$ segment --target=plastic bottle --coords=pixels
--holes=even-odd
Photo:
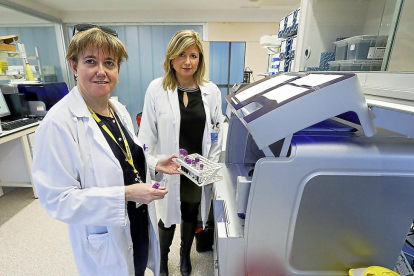
[[[34,81],[34,77],[32,69],[29,63],[30,62],[26,62],[26,68],[27,80],[30,81]]]

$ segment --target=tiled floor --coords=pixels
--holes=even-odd
[[[51,218],[45,211],[38,200],[34,199],[32,189],[28,188],[17,188],[7,192],[0,200],[0,275],[5,276],[27,276],[42,275],[71,276],[78,275],[70,246],[67,228],[65,224]],[[196,252],[194,243],[192,251],[193,276],[210,276],[214,275],[213,268],[213,256],[212,251],[204,253],[200,253]],[[179,267],[179,248],[180,238],[179,227],[177,227],[169,258],[170,260],[169,266],[170,276],[180,276]],[[147,271],[146,276],[152,276],[153,272]]]

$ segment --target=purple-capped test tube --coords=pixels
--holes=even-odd
[[[152,186],[152,188],[157,189],[161,186],[160,185],[158,182],[155,182]]]
[[[192,160],[191,165],[192,167],[196,169],[196,163],[197,165],[196,160]],[[190,175],[194,178],[196,177],[195,173],[191,172],[190,171]]]
[[[185,161],[187,165],[191,166],[191,164],[192,160],[189,158],[187,156]],[[186,167],[185,169],[185,172],[188,173],[189,173],[189,171]]]
[[[183,153],[184,149],[179,149],[179,156],[182,161],[184,158],[184,154]]]
[[[184,160],[185,163],[187,164],[191,164],[191,159],[189,157],[185,157]],[[186,169],[186,172],[188,172],[188,169]]]
[[[198,183],[201,184],[203,182],[203,178],[202,173],[204,166],[203,164],[199,164],[199,170],[201,171],[199,176],[197,178]]]

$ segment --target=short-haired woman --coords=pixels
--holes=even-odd
[[[159,160],[153,157],[145,155],[139,140],[135,137],[131,118],[123,105],[109,99],[118,81],[118,76],[121,63],[128,57],[123,43],[117,38],[117,32],[107,27],[85,24],[75,26],[74,35],[68,48],[67,59],[77,79],[77,85],[60,101],[52,107],[36,131],[33,167],[33,179],[38,191],[40,201],[49,214],[53,217],[68,224],[71,243],[79,275],[129,275],[143,276],[147,265],[157,276],[159,272],[159,247],[155,214],[153,201],[161,199],[167,194],[167,188],[154,189],[149,183],[150,177],[154,178],[156,172],[178,174],[178,164],[172,161],[176,154]]]

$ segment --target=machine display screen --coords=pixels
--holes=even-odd
[[[251,97],[263,92],[264,91],[270,88],[278,85],[297,77],[293,76],[283,75],[281,75],[262,82],[258,84],[253,86],[250,88],[243,91],[242,91],[235,96],[235,98],[241,102],[242,102]]]
[[[19,84],[18,89],[20,93],[24,93],[26,101],[42,101],[46,106],[46,111],[47,111],[67,94],[69,93],[68,87],[63,81],[59,83],[49,83],[37,85],[33,84]]]
[[[10,111],[8,107],[2,92],[1,91],[0,89],[0,117],[4,117],[5,116],[10,115]]]

